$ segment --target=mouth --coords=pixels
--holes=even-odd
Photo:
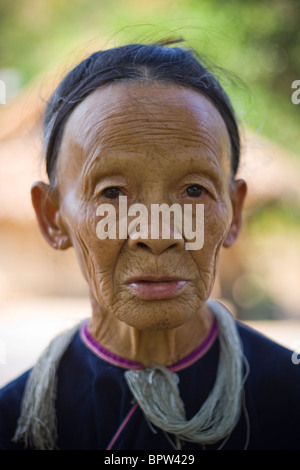
[[[187,285],[188,281],[184,279],[175,277],[165,276],[142,276],[138,277],[130,278],[126,283],[129,289],[137,296],[144,299],[166,299],[174,297],[180,293],[184,288]]]

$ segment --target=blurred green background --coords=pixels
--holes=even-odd
[[[229,72],[237,75],[243,83],[228,81],[227,88],[243,121],[255,128],[259,128],[265,134],[300,156],[299,128],[300,118],[299,108],[291,103],[291,83],[300,77],[300,3],[295,0],[226,0],[174,0],[89,0],[44,0],[0,0],[0,68],[13,68],[20,72],[22,85],[27,84],[34,77],[68,56],[75,48],[100,39],[109,40],[117,45],[129,41],[152,41],[167,36],[184,37],[189,45]]]

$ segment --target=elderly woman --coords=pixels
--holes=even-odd
[[[227,96],[215,78],[190,51],[168,45],[130,45],[95,53],[74,68],[62,81],[48,103],[44,120],[46,164],[50,184],[38,182],[32,186],[32,199],[41,232],[52,247],[61,251],[73,246],[83,275],[89,286],[92,311],[91,318],[54,339],[33,368],[0,391],[0,449],[108,449],[112,450],[233,449],[300,449],[299,421],[300,370],[292,361],[290,352],[236,321],[223,305],[210,299],[216,273],[220,249],[230,247],[238,236],[247,183],[235,178],[239,162],[239,135],[235,116]],[[158,207],[165,209],[157,223],[150,212]],[[169,236],[165,236],[164,227],[169,227]]]

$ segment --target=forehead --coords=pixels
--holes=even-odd
[[[226,126],[219,112],[206,97],[194,90],[167,83],[154,83],[130,82],[119,84],[113,84],[98,89],[92,93],[81,103],[77,106],[69,118],[65,128],[58,160],[57,171],[70,166],[80,169],[90,159],[104,155],[108,152],[114,152],[125,151],[134,154],[136,149],[139,153],[142,147],[145,152],[166,154],[171,151],[173,160],[183,150],[192,149],[210,154],[213,163],[219,162],[222,166],[226,166],[226,170],[230,171],[230,142]],[[68,161],[68,155],[73,155],[72,162]]]

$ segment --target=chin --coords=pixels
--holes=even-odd
[[[139,306],[122,312],[118,312],[117,318],[124,323],[136,329],[146,331],[159,331],[168,330],[180,327],[182,325],[192,319],[195,310],[190,308],[182,308],[182,306],[174,305],[174,302],[170,301],[149,301],[143,305],[139,304]]]

